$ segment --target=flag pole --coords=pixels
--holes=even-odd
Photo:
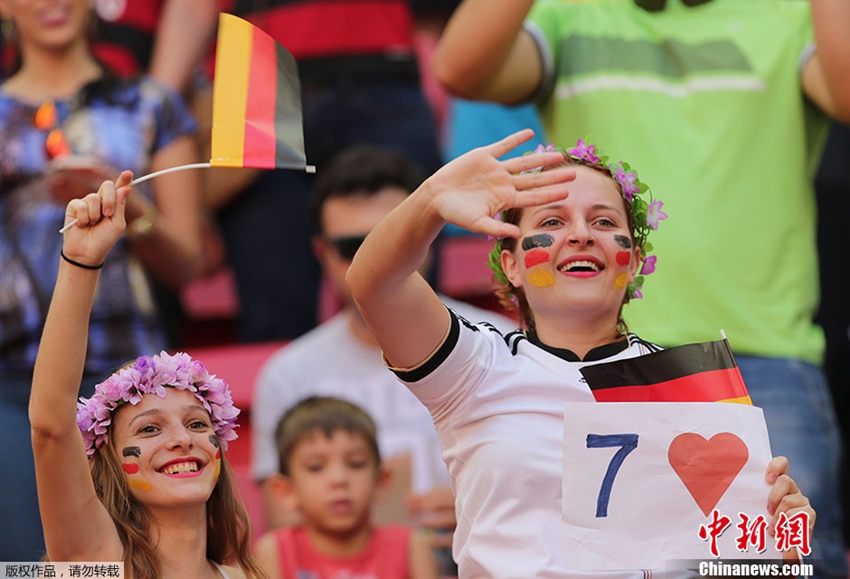
[[[212,166],[210,162],[204,163],[197,163],[182,165],[165,169],[148,174],[133,180],[129,184],[131,187],[155,177],[170,173],[184,170],[202,168],[208,168]],[[299,166],[297,167],[293,165],[291,168],[296,169],[303,169],[308,173],[315,173],[316,169],[314,165]],[[60,233],[63,233],[76,224],[78,220],[74,219],[59,230]]]

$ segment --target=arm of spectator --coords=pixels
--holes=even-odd
[[[523,22],[534,0],[466,0],[455,10],[444,31],[433,59],[434,75],[447,91],[462,98],[477,100],[490,100],[507,104],[514,104],[528,99],[540,85],[543,79],[543,63],[535,42],[531,35],[523,29]]]
[[[415,531],[411,531],[409,547],[409,575],[410,579],[437,579],[439,575],[438,565],[429,541],[425,533]]]
[[[76,418],[80,379],[84,368],[88,338],[89,321],[100,271],[99,267],[124,230],[125,203],[133,173],[124,171],[116,182],[104,182],[98,192],[69,202],[65,212],[65,224],[77,219],[78,225],[67,230],[64,236],[59,271],[41,339],[34,370],[29,409],[39,506],[47,554],[52,561],[113,561],[122,559],[124,550],[117,530],[108,512],[97,496],[83,439]]]
[[[817,50],[804,66],[802,72],[802,83],[805,94],[825,112],[832,117],[845,123],[850,122],[850,32],[850,3],[845,0],[814,0],[810,2]]]
[[[526,207],[566,198],[568,191],[563,184],[576,176],[574,170],[561,168],[534,174],[521,173],[534,167],[551,165],[564,161],[561,154],[535,153],[502,161],[497,159],[533,138],[533,131],[526,129],[493,144],[473,150],[452,161],[431,176],[372,230],[355,256],[346,276],[353,297],[371,332],[382,349],[388,363],[396,367],[413,368],[428,359],[446,338],[450,327],[450,317],[437,294],[417,271],[426,257],[431,244],[447,221],[478,233],[500,237],[520,235],[520,228],[493,218],[507,207]]]
[[[201,232],[202,210],[199,171],[185,170],[159,176],[151,181],[155,204],[148,202],[139,195],[131,195],[127,208],[128,237],[135,253],[154,276],[169,287],[179,288],[194,279],[202,271],[201,246]],[[155,152],[150,167],[151,172],[195,162],[197,158],[196,142],[192,136],[182,136]]]
[[[410,496],[407,501],[408,508],[417,525],[435,532],[429,541],[434,548],[451,547],[453,534],[457,522],[455,508],[454,495],[450,487],[437,487],[426,493]]]
[[[214,0],[167,0],[164,5],[157,30],[149,71],[150,76],[185,95],[190,86],[190,80],[193,70],[205,54],[218,22],[218,2]]]

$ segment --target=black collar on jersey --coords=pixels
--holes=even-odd
[[[596,347],[587,352],[583,360],[570,349],[558,348],[547,345],[540,341],[535,331],[528,330],[526,337],[531,343],[556,356],[569,362],[582,362],[599,361],[619,353],[627,349],[629,345],[629,341],[627,337],[623,338],[611,343]]]
[[[646,11],[653,12],[663,11],[666,6],[667,0],[635,0],[635,4]],[[683,4],[689,7],[699,6],[712,0],[682,0]]]

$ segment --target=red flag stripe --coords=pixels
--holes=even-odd
[[[599,389],[592,392],[598,402],[712,402],[727,399],[748,396],[739,368],[735,367],[730,369],[707,371],[653,384]]]
[[[277,49],[275,41],[268,35],[254,27],[250,63],[249,82],[245,115],[245,129],[243,151],[243,165],[247,167],[266,168],[274,168],[276,148],[275,127],[275,114],[277,95]]]

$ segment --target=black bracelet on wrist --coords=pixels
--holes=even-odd
[[[60,249],[60,256],[67,262],[73,265],[84,269],[91,270],[97,270],[102,268],[104,264],[102,263],[98,265],[89,265],[81,263],[71,259],[65,255],[63,250]]]

